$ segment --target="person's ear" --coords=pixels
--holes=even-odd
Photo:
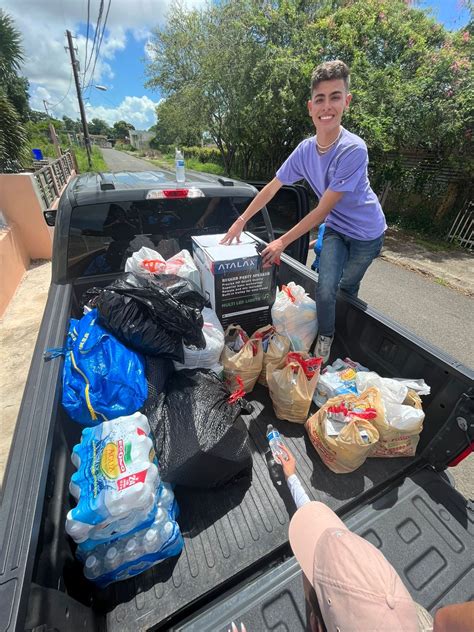
[[[349,92],[346,96],[345,103],[345,108],[346,110],[349,106],[351,102],[352,98],[352,94],[350,93]]]
[[[307,104],[309,116],[312,116],[312,99],[308,100]]]

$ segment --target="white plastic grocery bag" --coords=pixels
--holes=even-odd
[[[308,352],[316,336],[317,332],[316,303],[305,291],[304,288],[292,282],[287,285],[283,285],[280,291],[277,292],[276,299],[272,309],[272,321],[275,328],[278,333],[290,339],[292,351],[299,351]]]
[[[131,272],[139,276],[148,276],[151,274],[175,274],[180,277],[189,279],[201,288],[200,274],[188,250],[182,250],[167,260],[165,260],[159,252],[147,247],[143,247],[126,260],[125,268],[125,272]]]
[[[221,355],[224,348],[224,330],[214,310],[205,307],[202,311],[203,321],[204,319],[203,332],[206,343],[205,349],[198,349],[195,347],[188,347],[184,346],[184,364],[174,362],[175,370],[204,368],[211,370],[218,374],[222,373],[223,368],[219,361]]]

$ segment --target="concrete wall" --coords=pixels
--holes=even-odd
[[[29,266],[31,259],[51,259],[54,229],[47,226],[43,216],[44,204],[40,195],[36,181],[33,175],[29,174],[0,174],[0,211],[7,225],[0,228],[0,317],[2,316]],[[50,207],[58,208],[59,196]],[[74,170],[68,180],[76,175]]]
[[[17,227],[13,226],[1,230],[0,235],[0,317],[3,315],[8,305],[24,275],[30,263],[30,259],[23,246],[19,232]]]
[[[31,259],[50,259],[52,255],[52,242],[53,232],[46,224],[43,214],[43,205],[33,174],[0,174],[0,209],[7,221],[9,227],[18,229],[14,234],[19,234],[25,251]]]

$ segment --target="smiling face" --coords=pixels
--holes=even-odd
[[[353,95],[348,93],[343,79],[330,79],[332,80],[322,81],[312,90],[312,98],[308,102],[308,107],[309,113],[316,128],[317,133],[321,133],[325,136],[337,131],[341,123],[342,116],[344,111],[349,105]]]

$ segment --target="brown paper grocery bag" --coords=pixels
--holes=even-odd
[[[328,435],[326,428],[327,412],[328,408],[344,403],[349,407],[359,407],[363,409],[375,409],[377,418],[383,417],[383,409],[379,392],[374,388],[365,390],[361,396],[353,395],[342,395],[331,399],[316,413],[307,420],[305,427],[312,444],[327,467],[336,473],[348,473],[354,471],[363,464],[379,441],[379,432],[373,424],[373,420],[370,421],[356,417],[345,425],[337,437]],[[364,431],[368,438],[368,442],[364,442],[359,431]]]
[[[230,382],[231,388],[236,387],[236,379],[238,375],[243,381],[243,387],[246,393],[251,392],[254,387],[261,372],[263,363],[263,352],[261,340],[249,339],[238,352],[234,352],[226,344],[222,353],[220,361],[224,369],[224,378]],[[240,326],[230,325],[225,332],[225,338],[226,342],[233,337],[235,337],[236,332],[243,331]]]
[[[268,325],[259,329],[253,334],[252,338],[263,338],[270,334],[271,336],[268,344],[267,351],[263,351],[263,367],[257,382],[267,387],[267,381],[266,376],[267,366],[271,364],[275,368],[281,368],[284,366],[287,353],[290,351],[290,341],[287,337],[277,333],[272,325]]]
[[[402,457],[407,457],[415,455],[421,432],[423,428],[423,417],[417,427],[409,431],[403,431],[392,427],[384,414],[383,420],[377,419],[375,425],[379,431],[380,439],[369,457],[376,457],[393,458]],[[415,391],[409,390],[406,398],[403,404],[417,409],[422,411],[422,405],[420,397]]]
[[[272,365],[267,365],[267,376],[269,391],[277,418],[299,423],[305,423],[319,376],[319,372],[314,375],[311,379],[308,379],[301,365],[296,362],[291,362],[279,370]]]

